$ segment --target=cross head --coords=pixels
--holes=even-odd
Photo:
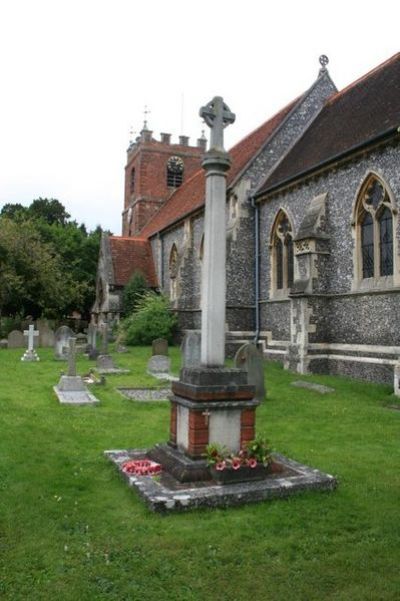
[[[34,347],[34,337],[38,337],[39,335],[39,331],[35,331],[34,329],[34,325],[30,324],[28,330],[24,330],[24,332],[23,332],[25,336],[28,336],[28,349],[29,351],[33,351]]]
[[[224,150],[223,143],[223,129],[235,121],[235,114],[231,112],[228,106],[224,102],[222,97],[216,96],[206,105],[200,109],[200,117],[202,117],[211,130],[210,149]]]

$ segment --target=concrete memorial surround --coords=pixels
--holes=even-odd
[[[58,384],[58,385],[53,388],[61,404],[71,404],[76,405],[91,404],[99,402],[97,398],[86,388],[81,377],[77,375],[76,360],[76,340],[74,337],[70,337],[68,341],[68,354],[67,358],[68,362],[68,370],[67,375],[62,375]]]
[[[34,324],[30,324],[28,330],[24,330],[23,334],[28,337],[28,347],[21,359],[21,361],[27,362],[38,361],[40,360],[34,348],[34,340],[39,337],[39,331],[34,329]]]

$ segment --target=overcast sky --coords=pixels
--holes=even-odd
[[[172,133],[174,142],[180,134],[189,135],[193,144],[204,126],[198,116],[199,107],[220,94],[236,115],[236,122],[226,130],[226,144],[228,148],[309,87],[318,75],[318,57],[324,53],[330,58],[329,71],[338,88],[342,88],[399,51],[399,6],[392,0],[335,3],[310,0],[273,2],[265,0],[0,0],[0,208],[7,202],[27,204],[39,196],[59,199],[74,218],[92,228],[99,224],[119,235],[123,202],[124,167],[131,126],[137,136],[142,126],[144,105],[149,106],[148,124],[158,139],[160,131]]]

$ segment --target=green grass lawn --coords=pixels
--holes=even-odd
[[[352,382],[343,378],[311,376],[307,379],[334,387],[336,392],[326,395],[289,386],[297,377],[270,363],[266,368],[268,399],[257,411],[258,432],[266,434],[274,448],[292,458],[337,476],[340,484],[335,493],[307,493],[293,498],[223,510],[202,510],[163,516],[150,513],[132,490],[123,483],[114,467],[103,458],[104,449],[150,446],[168,439],[169,407],[166,402],[140,403],[126,400],[115,390],[115,386],[157,386],[161,383],[144,373],[150,350],[143,347],[114,357],[119,366],[132,368],[130,375],[108,376],[106,386],[93,388],[101,403],[97,406],[60,406],[52,390],[64,365],[52,359],[52,350],[39,349],[41,360],[38,364],[21,363],[22,350],[0,350],[0,598],[10,600],[41,600],[196,601],[399,600],[400,592],[400,412],[383,407],[391,401],[389,387]],[[78,372],[83,374],[94,364],[83,357],[78,360]],[[179,350],[172,349],[173,368],[179,370]]]

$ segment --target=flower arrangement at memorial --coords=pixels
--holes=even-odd
[[[206,459],[208,466],[213,468],[217,471],[221,472],[227,469],[238,470],[242,467],[254,469],[258,466],[262,466],[267,467],[271,461],[271,450],[268,441],[261,437],[258,437],[251,441],[242,449],[236,454],[232,454],[224,446],[217,444],[209,444],[206,448]]]

